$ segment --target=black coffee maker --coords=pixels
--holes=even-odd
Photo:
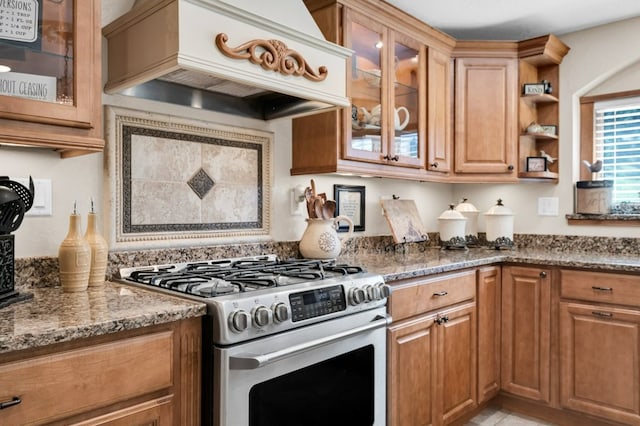
[[[17,229],[21,224],[26,212],[32,207],[35,193],[33,181],[31,177],[29,179],[29,189],[17,182],[11,180],[6,176],[0,176],[0,308],[12,303],[30,298],[31,294],[21,294],[14,290],[14,285],[15,273],[14,269],[15,255],[15,247],[14,236],[10,233]]]

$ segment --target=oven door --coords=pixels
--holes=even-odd
[[[384,307],[312,325],[226,348],[214,348],[214,416],[217,426],[243,425],[254,426],[320,425],[381,426],[385,424],[386,402],[386,326],[390,319]]]

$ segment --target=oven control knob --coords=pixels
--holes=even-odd
[[[348,293],[349,297],[349,301],[351,305],[357,305],[364,302],[366,298],[366,294],[364,290],[360,288],[351,288]]]
[[[285,303],[279,302],[272,305],[273,317],[275,322],[280,323],[289,320],[289,308]]]
[[[380,290],[377,286],[367,285],[363,288],[366,293],[368,302],[369,301],[373,301],[381,299],[380,298]]]
[[[388,285],[384,283],[379,283],[375,285],[379,290],[380,299],[387,298],[391,295],[391,287]]]
[[[252,314],[253,312],[253,318],[254,322],[257,327],[263,327],[267,325],[271,322],[272,316],[271,310],[270,310],[265,306],[261,305],[254,308]]]
[[[229,326],[231,330],[237,333],[242,332],[248,328],[250,324],[250,315],[246,311],[242,310],[236,310],[231,313],[228,318]]]

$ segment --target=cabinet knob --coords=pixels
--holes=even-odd
[[[545,278],[547,277],[547,273],[546,271],[542,271],[542,273],[541,271],[539,275],[540,277],[541,278]]]
[[[429,165],[433,168],[437,168],[438,167],[438,163],[436,162],[432,163]]]
[[[508,165],[507,169],[509,170],[507,171],[511,171],[510,172],[514,170],[514,166],[512,165]]]

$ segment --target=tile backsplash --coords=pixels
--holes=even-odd
[[[113,276],[121,267],[127,267],[246,256],[250,255],[275,254],[284,259],[300,257],[297,241],[283,242],[268,241],[264,242],[196,247],[110,252],[109,259],[108,276]],[[640,256],[640,238],[619,238],[547,235],[515,234],[514,239],[517,247],[557,252],[567,251],[583,253],[601,253],[609,255]],[[58,260],[53,257],[15,259],[16,288],[26,289],[33,287],[58,285]],[[365,237],[353,238],[343,243],[343,255],[356,253],[377,253],[391,251],[398,253],[418,253],[438,246],[438,234],[430,234],[428,242],[395,245],[391,236]]]
[[[255,241],[257,236],[270,237],[270,202],[273,134],[266,132],[244,129],[113,107],[107,107],[106,126],[108,139],[107,170],[109,216],[106,221],[111,227],[106,231],[111,249],[140,249],[223,243],[218,239],[243,237]]]

